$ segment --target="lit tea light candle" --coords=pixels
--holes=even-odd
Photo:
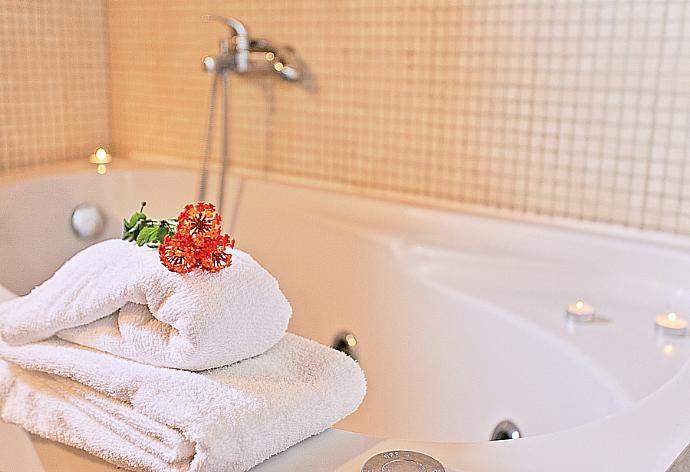
[[[687,333],[688,321],[676,313],[675,312],[671,312],[658,315],[655,320],[655,324],[657,328],[664,333],[672,335],[683,336]]]
[[[572,319],[579,321],[593,321],[595,315],[594,308],[590,305],[582,301],[578,301],[567,305],[566,310],[567,315]]]
[[[112,160],[112,156],[103,148],[97,148],[89,157],[89,161],[93,164],[104,165],[110,163]]]

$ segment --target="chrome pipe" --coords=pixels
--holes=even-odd
[[[222,211],[224,199],[225,179],[229,158],[229,106],[230,82],[229,71],[225,70],[222,74],[223,91],[222,114],[222,123],[223,128],[222,137],[221,162],[221,166],[219,188],[217,206],[218,213],[222,215]]]
[[[214,74],[212,81],[209,97],[209,111],[207,125],[207,132],[204,147],[200,177],[198,197],[198,201],[205,201],[208,179],[208,173],[210,160],[210,156],[212,149],[213,133],[215,114],[215,105],[218,76]]]

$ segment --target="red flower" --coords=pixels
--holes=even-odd
[[[226,234],[221,234],[221,217],[217,214],[213,203],[199,202],[195,204],[188,204],[179,215],[178,220],[177,230],[173,237],[166,235],[159,247],[159,257],[164,266],[173,272],[186,273],[198,268],[211,272],[217,272],[231,266],[232,256],[230,252],[234,247],[235,242],[233,238]]]
[[[216,213],[215,205],[205,202],[197,202],[199,203],[186,205],[183,211],[179,214],[178,219],[177,234],[179,234],[191,237],[195,244],[199,246],[203,245],[204,239],[212,239],[220,236],[221,226],[221,216]]]
[[[163,242],[159,247],[159,257],[164,266],[171,271],[179,273],[186,273],[198,266],[198,261],[196,255],[196,249],[191,238],[187,236],[178,233],[173,237],[166,235]]]
[[[227,233],[212,239],[205,239],[202,246],[198,249],[198,260],[201,267],[210,272],[217,272],[225,268],[230,267],[232,260],[232,255],[228,252],[234,247],[235,241]]]

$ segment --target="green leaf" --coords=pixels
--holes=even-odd
[[[134,212],[130,218],[129,222],[126,223],[125,226],[128,229],[134,228],[140,220],[144,220],[147,218],[145,213],[139,212]]]
[[[147,202],[143,202],[139,211],[132,214],[129,220],[123,220],[123,227],[122,240],[135,242],[139,247],[145,244],[149,247],[154,248],[159,246],[167,235],[174,236],[177,229],[177,219],[175,218],[160,220],[150,220],[143,211]]]
[[[147,226],[142,228],[137,237],[136,242],[139,247],[147,243],[153,242],[156,238],[158,233],[158,228],[154,226]]]
[[[144,206],[142,203],[142,210],[133,213],[129,220],[123,220],[123,230],[122,239],[128,241],[133,241],[138,240],[139,234],[145,224],[147,220],[146,214],[142,211]]]
[[[123,228],[122,239],[124,240],[128,240],[128,232],[129,230],[128,225],[128,221],[125,219],[123,219]]]
[[[157,235],[156,237],[159,243],[163,243],[164,239],[166,235],[172,235],[168,228],[168,226],[162,224],[158,229]]]

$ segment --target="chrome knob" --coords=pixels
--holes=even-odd
[[[346,354],[356,360],[358,360],[358,342],[355,336],[351,333],[346,331],[342,331],[335,336],[332,342],[331,347]]]
[[[84,202],[75,207],[70,218],[70,225],[73,232],[79,239],[86,240],[92,240],[97,238],[102,234],[105,227],[105,218],[103,210],[97,204],[90,202]]]
[[[515,423],[509,420],[504,420],[499,423],[494,429],[491,435],[490,441],[495,441],[517,439],[522,438],[523,434]]]
[[[207,56],[203,58],[202,63],[203,68],[206,72],[213,73],[221,73],[225,70],[232,70],[235,66],[235,60],[233,56]]]
[[[435,459],[427,455],[413,451],[396,450],[379,453],[366,461],[361,470],[363,472],[445,472],[444,467]]]

